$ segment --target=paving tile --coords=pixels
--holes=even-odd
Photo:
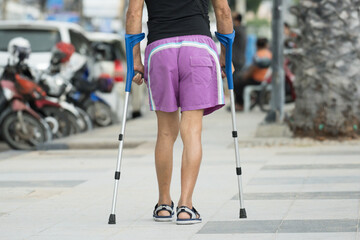
[[[349,169],[360,168],[360,164],[301,164],[293,164],[291,165],[266,165],[260,169],[263,170],[292,170],[311,169]]]
[[[344,199],[340,200],[296,200],[289,211],[286,217],[286,220],[309,219],[357,219],[359,210],[359,200],[351,199]]]
[[[281,200],[304,199],[360,199],[360,191],[356,191],[342,192],[338,191],[336,192],[288,192],[266,193],[245,193],[244,195],[244,199],[247,200]],[[237,194],[231,199],[234,200],[238,200],[239,198],[238,194]]]
[[[353,182],[355,183],[337,183],[317,184],[307,184],[303,185],[301,191],[306,192],[313,192],[330,191],[328,192],[335,191],[340,191],[338,192],[347,191],[360,191],[360,183]]]
[[[248,233],[275,233],[282,222],[282,220],[267,220],[269,221],[261,220],[254,221],[244,220],[240,220],[236,221],[211,221],[206,224],[197,234],[225,234]]]
[[[165,223],[161,224],[156,224],[156,226],[150,227],[139,227],[133,226],[126,229],[115,234],[107,239],[112,240],[119,240],[117,239],[125,240],[142,239],[157,240],[155,239],[161,240],[165,240],[172,239],[179,240],[188,239],[192,236],[201,228],[201,224],[192,225],[188,226],[179,226],[173,223]]]
[[[290,207],[293,202],[292,200],[248,200],[250,201],[245,201],[245,205],[247,213],[248,220],[282,220],[286,215]],[[239,220],[239,201],[229,201],[216,211],[213,215],[209,216],[203,214],[207,212],[202,213],[203,217],[212,221],[216,221]]]
[[[310,233],[333,232],[350,232],[357,233],[357,219],[348,219],[330,220],[326,220],[287,220],[283,221],[279,220],[270,220],[266,221],[262,220],[252,221],[247,220],[231,221],[216,221],[208,222],[197,234],[225,234],[248,233]]]
[[[290,240],[288,239],[295,240],[305,240],[303,239],[310,240],[325,240],[323,239],[330,240],[356,240],[356,233],[304,233],[298,234],[300,233],[295,234],[289,233],[278,233],[276,237],[276,240]]]
[[[305,186],[301,184],[287,185],[255,185],[247,184],[244,188],[245,193],[265,193],[284,192],[295,192],[293,191],[301,192],[302,190]],[[309,186],[313,186],[315,185],[311,185]],[[249,183],[251,181],[250,179]]]
[[[241,239],[248,240],[275,240],[276,238],[276,234],[272,233],[268,234],[258,234],[254,233],[252,234],[197,234],[190,238],[190,240],[237,240]]]
[[[276,177],[270,178],[271,177],[265,178],[256,178],[251,180],[248,184],[253,185],[271,185],[278,184],[276,185],[301,184],[310,184],[341,183],[349,183],[360,182],[360,176],[356,175],[354,176],[339,176],[335,177],[331,176],[324,177],[326,176],[318,177],[294,177],[280,178]]]
[[[347,219],[331,220],[325,219],[327,220],[285,220],[281,225],[278,230],[279,233],[300,233],[313,232],[311,233],[320,232],[318,233],[327,232],[357,232],[357,225],[358,219]]]
[[[358,156],[360,155],[360,151],[356,150],[342,151],[336,150],[338,151],[315,151],[303,152],[305,151],[297,152],[299,151],[293,152],[285,152],[287,151],[282,152],[278,152],[277,155],[293,155],[291,156],[297,155],[302,156],[306,155],[319,156],[342,156],[340,157],[347,156]]]
[[[62,180],[57,181],[51,180],[53,181],[0,181],[0,188],[4,188],[23,187],[70,187],[74,187],[85,182],[85,180],[70,180],[66,181]]]

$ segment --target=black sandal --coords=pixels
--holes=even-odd
[[[191,209],[185,206],[180,206],[182,207],[177,207],[177,217],[176,224],[181,225],[186,225],[200,223],[202,222],[202,218],[201,220],[200,215],[194,207]],[[187,213],[190,217],[189,219],[179,219],[179,214],[181,213],[183,212]]]
[[[153,218],[155,221],[162,222],[169,222],[173,220],[174,212],[174,203],[172,202],[171,206],[164,204],[160,205],[156,204],[153,213]],[[160,216],[157,214],[161,211],[168,211],[170,214],[170,216]]]

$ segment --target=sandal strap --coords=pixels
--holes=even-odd
[[[159,215],[157,214],[161,211],[168,211],[172,216],[174,212],[173,207],[174,209],[174,205],[173,201],[171,206],[164,204],[160,205],[156,204],[154,211],[154,215]]]
[[[184,212],[188,214],[189,214],[191,220],[192,219],[196,219],[200,218],[200,215],[194,207],[191,209],[186,206],[181,206],[177,208],[177,215],[178,217],[180,213]]]

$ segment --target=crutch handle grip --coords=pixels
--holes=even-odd
[[[134,46],[140,42],[145,38],[145,34],[143,33],[139,33],[141,34],[126,34],[125,37],[126,50],[127,68],[126,84],[125,91],[130,93],[131,89],[132,80],[135,74],[134,67],[133,50]]]
[[[216,37],[217,37],[221,44],[223,44],[226,50],[226,54],[225,71],[227,78],[228,83],[228,87],[230,90],[233,89],[233,84],[232,65],[232,48],[234,40],[235,35],[235,31],[234,31],[230,34],[221,34],[217,32],[215,32]]]

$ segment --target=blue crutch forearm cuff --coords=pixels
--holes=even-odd
[[[125,35],[126,53],[127,68],[126,85],[125,90],[126,92],[130,92],[131,90],[132,78],[133,80],[134,74],[134,67],[133,50],[134,46],[140,42],[145,38],[145,34],[143,33],[139,33],[141,34],[127,34]]]
[[[232,47],[234,40],[235,35],[235,31],[234,31],[230,34],[221,34],[217,32],[215,32],[216,37],[217,37],[221,44],[223,44],[226,49],[226,58],[225,69],[228,82],[228,87],[230,90],[233,89],[233,85],[232,66]]]

